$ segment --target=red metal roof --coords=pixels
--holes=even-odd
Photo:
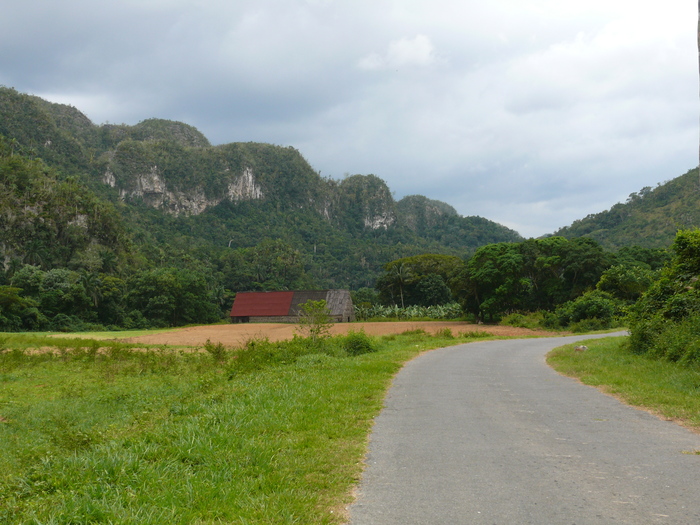
[[[294,294],[293,290],[284,292],[242,292],[237,294],[234,301],[230,315],[232,317],[273,316],[288,316]]]

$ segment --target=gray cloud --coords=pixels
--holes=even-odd
[[[466,215],[480,215],[505,224],[527,235],[540,235],[609,206],[642,187],[673,178],[697,164],[697,62],[695,42],[696,13],[690,2],[640,4],[630,0],[578,2],[496,0],[489,2],[443,0],[400,2],[385,0],[241,0],[237,1],[149,0],[116,2],[28,0],[4,7],[0,23],[0,84],[78,107],[96,122],[136,122],[153,116],[185,121],[198,127],[214,143],[255,140],[297,147],[318,171],[337,178],[346,173],[373,173],[385,179],[398,196],[417,193],[444,200]]]

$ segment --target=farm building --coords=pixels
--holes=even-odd
[[[299,322],[300,306],[310,300],[315,301],[325,300],[331,317],[336,322],[350,322],[355,320],[354,310],[349,290],[321,290],[319,291],[250,292],[241,292],[236,295],[230,314],[231,322]]]

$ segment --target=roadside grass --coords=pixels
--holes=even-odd
[[[633,354],[626,349],[626,337],[612,337],[583,342],[589,348],[582,352],[574,351],[575,345],[567,345],[556,349],[548,354],[547,361],[554,369],[565,375],[576,378],[585,384],[597,387],[629,404],[649,411],[665,419],[672,420],[696,432],[700,432],[700,368],[691,368],[671,362],[657,360]]]
[[[454,334],[448,330],[432,337],[419,330],[378,338],[361,335],[333,337],[316,346],[300,338],[287,344],[258,339],[237,350],[209,341],[203,353],[161,347],[145,349],[108,341],[80,341],[60,350],[61,339],[2,335],[0,359],[0,523],[68,523],[175,524],[208,523],[258,524],[342,524],[346,506],[351,500],[351,490],[360,478],[368,436],[392,378],[405,362],[423,351],[493,336],[482,333]],[[53,351],[34,352],[30,349],[43,346],[54,342]]]

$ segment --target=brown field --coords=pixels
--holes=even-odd
[[[123,341],[131,343],[197,346],[202,345],[208,340],[214,343],[221,343],[227,346],[242,346],[249,340],[257,338],[267,338],[271,341],[277,341],[291,339],[298,329],[297,325],[277,323],[246,323],[242,324],[212,325],[191,327],[155,334],[124,339]],[[407,322],[338,323],[332,326],[331,331],[333,335],[344,334],[351,330],[356,331],[364,330],[368,335],[378,335],[397,334],[412,330],[421,329],[431,334],[448,327],[454,335],[466,332],[482,331],[501,336],[521,336],[519,337],[558,335],[554,333],[506,326],[475,325],[462,322],[439,321],[431,322]]]

